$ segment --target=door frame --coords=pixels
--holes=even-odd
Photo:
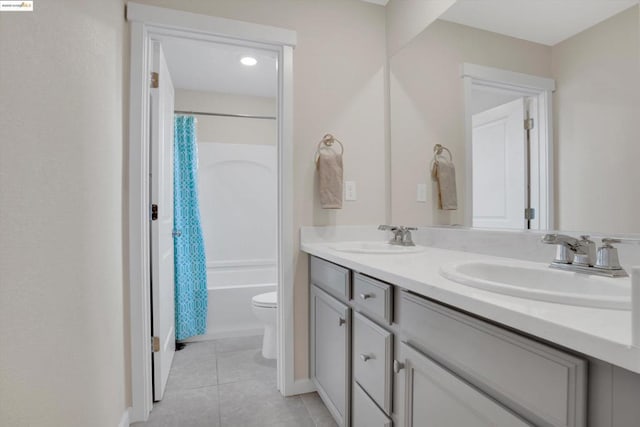
[[[554,163],[552,94],[555,89],[555,80],[542,77],[468,63],[464,63],[461,67],[461,75],[464,87],[465,117],[465,150],[466,156],[465,203],[464,222],[466,226],[471,227],[473,222],[472,138],[473,131],[472,122],[472,93],[474,88],[494,89],[514,92],[534,99],[537,105],[537,109],[544,113],[538,115],[536,125],[538,144],[538,149],[535,158],[539,175],[539,181],[536,185],[536,196],[532,193],[532,198],[537,200],[536,224],[535,229],[542,230],[552,230],[555,226],[554,191]]]
[[[307,381],[295,381],[294,370],[293,292],[294,278],[293,181],[293,51],[297,37],[296,32],[291,30],[128,2],[126,8],[126,18],[130,25],[130,63],[128,211],[129,229],[128,261],[129,265],[131,392],[132,405],[130,411],[131,422],[146,421],[153,406],[151,356],[151,335],[149,221],[149,84],[150,74],[149,51],[152,38],[166,35],[264,49],[275,52],[278,57],[278,299],[278,347],[277,380],[278,389],[285,396],[310,391]]]

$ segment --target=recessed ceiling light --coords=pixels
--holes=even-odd
[[[249,56],[241,58],[240,62],[244,65],[247,66],[253,66],[257,64],[257,60],[253,57],[250,57]]]

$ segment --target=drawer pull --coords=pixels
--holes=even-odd
[[[400,362],[396,360],[394,360],[393,365],[394,372],[397,374],[398,373],[405,367],[405,364]]]
[[[362,300],[366,300],[370,298],[373,298],[374,296],[373,294],[369,294],[363,293],[359,295]]]
[[[341,326],[346,323],[346,322],[345,318],[341,317],[339,319],[339,326]]]
[[[372,357],[368,355],[364,354],[361,354],[360,357],[363,362],[367,362],[368,360],[372,359]]]

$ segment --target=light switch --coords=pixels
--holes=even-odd
[[[345,184],[345,200],[348,201],[353,201],[357,200],[357,193],[356,182],[354,181],[346,181]]]
[[[421,184],[417,184],[416,199],[417,202],[426,202],[427,200],[427,185],[423,183]]]

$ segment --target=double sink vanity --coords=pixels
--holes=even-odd
[[[578,426],[619,427],[640,425],[640,349],[632,337],[632,289],[632,277],[603,277],[549,268],[549,262],[538,262],[550,253],[537,233],[488,232],[426,227],[415,232],[417,246],[389,245],[387,234],[365,227],[311,227],[302,229],[302,251],[309,253],[310,316],[310,374],[321,397],[340,426]],[[483,251],[470,244],[455,243],[479,241],[479,246],[495,247]],[[537,250],[544,254],[531,261],[525,255]],[[461,250],[445,249],[444,240]],[[502,256],[495,256],[498,245],[504,248]]]

